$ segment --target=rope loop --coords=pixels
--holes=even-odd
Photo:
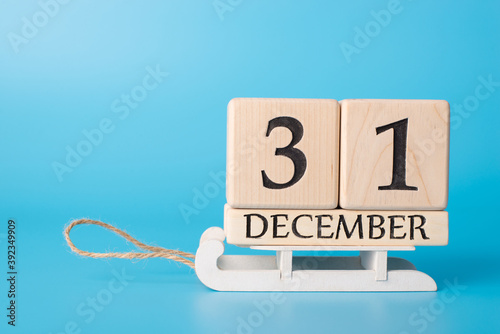
[[[97,258],[111,258],[134,259],[156,258],[160,257],[179,262],[188,266],[194,269],[195,267],[194,263],[191,259],[195,259],[194,255],[190,253],[177,250],[168,249],[161,247],[147,245],[134,238],[127,233],[109,224],[97,220],[85,219],[79,219],[71,222],[64,230],[64,237],[71,250],[77,254],[88,257]],[[90,252],[78,249],[74,244],[69,236],[71,229],[78,225],[96,225],[109,230],[129,241],[147,252],[134,252],[116,253],[118,252],[100,253]]]

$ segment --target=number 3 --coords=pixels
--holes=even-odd
[[[294,147],[302,138],[304,130],[302,124],[295,118],[282,116],[275,118],[269,121],[266,136],[267,138],[275,127],[284,127],[291,131],[292,135],[292,141],[285,147],[276,149],[275,154],[277,156],[285,156],[292,160],[294,165],[294,173],[290,181],[283,183],[276,183],[269,179],[264,170],[261,171],[264,187],[271,189],[282,189],[290,187],[299,181],[305,173],[307,165],[306,157],[302,151]]]

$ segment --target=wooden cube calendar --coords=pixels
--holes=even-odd
[[[339,104],[336,100],[322,99],[236,98],[228,104],[227,169],[227,204],[224,211],[224,229],[213,227],[203,233],[196,257],[196,271],[201,281],[215,290],[234,291],[433,291],[438,288],[433,279],[404,259],[387,257],[389,250],[414,250],[415,246],[447,245],[448,241],[448,213],[444,211],[448,198],[449,121],[450,113],[448,102],[440,100],[344,100]],[[276,250],[276,256],[256,255],[224,255],[224,239],[230,244],[261,250]],[[301,251],[354,251],[359,251],[359,257],[293,257],[291,253]]]

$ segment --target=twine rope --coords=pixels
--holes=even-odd
[[[191,259],[195,259],[194,255],[190,253],[177,250],[168,249],[161,247],[147,245],[139,241],[123,231],[109,224],[97,220],[85,219],[79,219],[71,222],[64,230],[64,236],[70,249],[77,254],[88,257],[97,258],[110,258],[133,259],[160,258],[160,257],[175,261],[186,265],[194,269],[195,267],[194,263]],[[71,229],[78,225],[97,225],[113,232],[147,252],[128,252],[122,253],[118,252],[98,253],[85,251],[76,247],[69,236]]]

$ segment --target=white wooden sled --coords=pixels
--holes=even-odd
[[[413,246],[400,247],[386,246],[255,246],[250,248],[261,250],[273,250],[277,252],[276,256],[248,255],[223,255],[225,235],[223,229],[216,227],[211,227],[204,232],[201,238],[199,247],[196,254],[195,263],[196,272],[201,282],[211,289],[222,291],[437,291],[437,286],[433,279],[424,273],[417,271],[412,263],[406,260],[398,258],[387,257],[387,250],[415,250]],[[336,257],[292,257],[292,251],[312,251],[360,251],[360,256]]]

